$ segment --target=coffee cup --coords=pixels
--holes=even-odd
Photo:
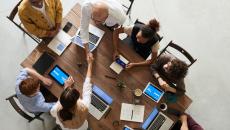
[[[161,111],[163,111],[167,110],[167,104],[165,103],[161,103],[160,106]]]
[[[140,103],[140,99],[142,95],[142,90],[138,88],[134,90],[134,102],[136,103]]]

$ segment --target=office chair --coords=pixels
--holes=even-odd
[[[179,57],[174,55],[176,54],[171,53],[173,52],[169,50],[170,46],[173,50],[176,50],[180,52],[186,59],[189,59],[187,60],[191,63],[188,63],[188,67],[189,67],[195,62],[196,62],[197,59],[195,59],[184,49],[178,45],[174,43],[172,42],[174,41],[170,41],[168,45],[162,50],[158,56],[158,59],[163,53],[167,53],[171,54],[177,58]]]
[[[26,34],[36,42],[39,44],[40,42],[41,44],[42,39],[39,38],[31,34],[24,29],[21,25],[21,23],[19,23],[14,20],[16,15],[18,12],[18,7],[22,1],[23,0],[20,0],[15,7],[14,7],[9,16],[6,17],[12,22],[25,34]]]
[[[34,117],[33,117],[29,115],[19,107],[15,100],[16,98],[17,100],[17,98],[16,94],[13,95],[5,99],[8,100],[13,107],[17,112],[18,113],[23,117],[28,120],[29,123],[35,119],[37,119],[43,121],[45,120],[40,117],[43,112],[36,114],[34,114]]]
[[[131,12],[131,10],[134,0],[129,0],[130,3],[129,6],[127,6],[123,4],[121,5],[125,8],[126,12],[126,16],[127,15]]]

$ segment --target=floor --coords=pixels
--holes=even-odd
[[[229,14],[230,10],[230,1],[228,0],[176,0],[143,0],[135,0],[131,14],[131,19],[125,24],[129,24],[137,18],[145,22],[154,17],[160,21],[161,25],[161,30],[160,32],[164,37],[161,43],[161,48],[163,48],[171,39],[188,50],[194,57],[198,58],[198,60],[190,69],[186,81],[187,94],[192,98],[193,102],[187,111],[190,114],[207,130],[229,130],[230,128],[229,121],[230,123],[230,101],[228,97],[230,94],[230,88],[228,84],[229,78],[227,78],[230,72],[228,58],[230,55],[230,18]],[[0,35],[1,47],[0,58],[1,62],[0,67],[0,80],[1,84],[0,91],[1,98],[0,103],[0,118],[2,119],[0,127],[1,130],[50,130],[54,125],[54,121],[48,114],[43,116],[45,119],[45,123],[41,123],[40,121],[34,121],[29,124],[16,113],[5,99],[5,98],[14,93],[15,82],[15,78],[21,68],[20,64],[25,57],[29,54],[36,45],[36,43],[26,36],[23,36],[22,32],[11,23],[6,18],[12,8],[18,1],[13,0],[0,0]],[[81,2],[82,0],[63,0],[64,14],[77,2]],[[119,0],[125,3],[124,0]]]

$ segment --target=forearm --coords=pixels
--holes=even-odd
[[[88,64],[88,67],[86,76],[87,78],[91,78],[92,76],[92,63]]]
[[[41,75],[36,71],[35,70],[30,68],[26,68],[27,71],[29,75],[31,75],[33,77],[37,78],[42,81],[43,81],[45,77]]]
[[[133,63],[135,66],[141,66],[150,65],[152,62],[152,60],[147,60],[145,61]]]

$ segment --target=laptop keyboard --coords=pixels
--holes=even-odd
[[[92,95],[91,99],[92,97],[91,102],[91,104],[95,107],[100,111],[102,112],[106,109],[107,105],[97,97],[93,94]]]
[[[159,114],[153,122],[148,129],[149,130],[160,130],[158,129],[162,126],[166,119],[163,115]]]
[[[89,41],[94,44],[96,44],[99,39],[99,37],[89,32]]]

